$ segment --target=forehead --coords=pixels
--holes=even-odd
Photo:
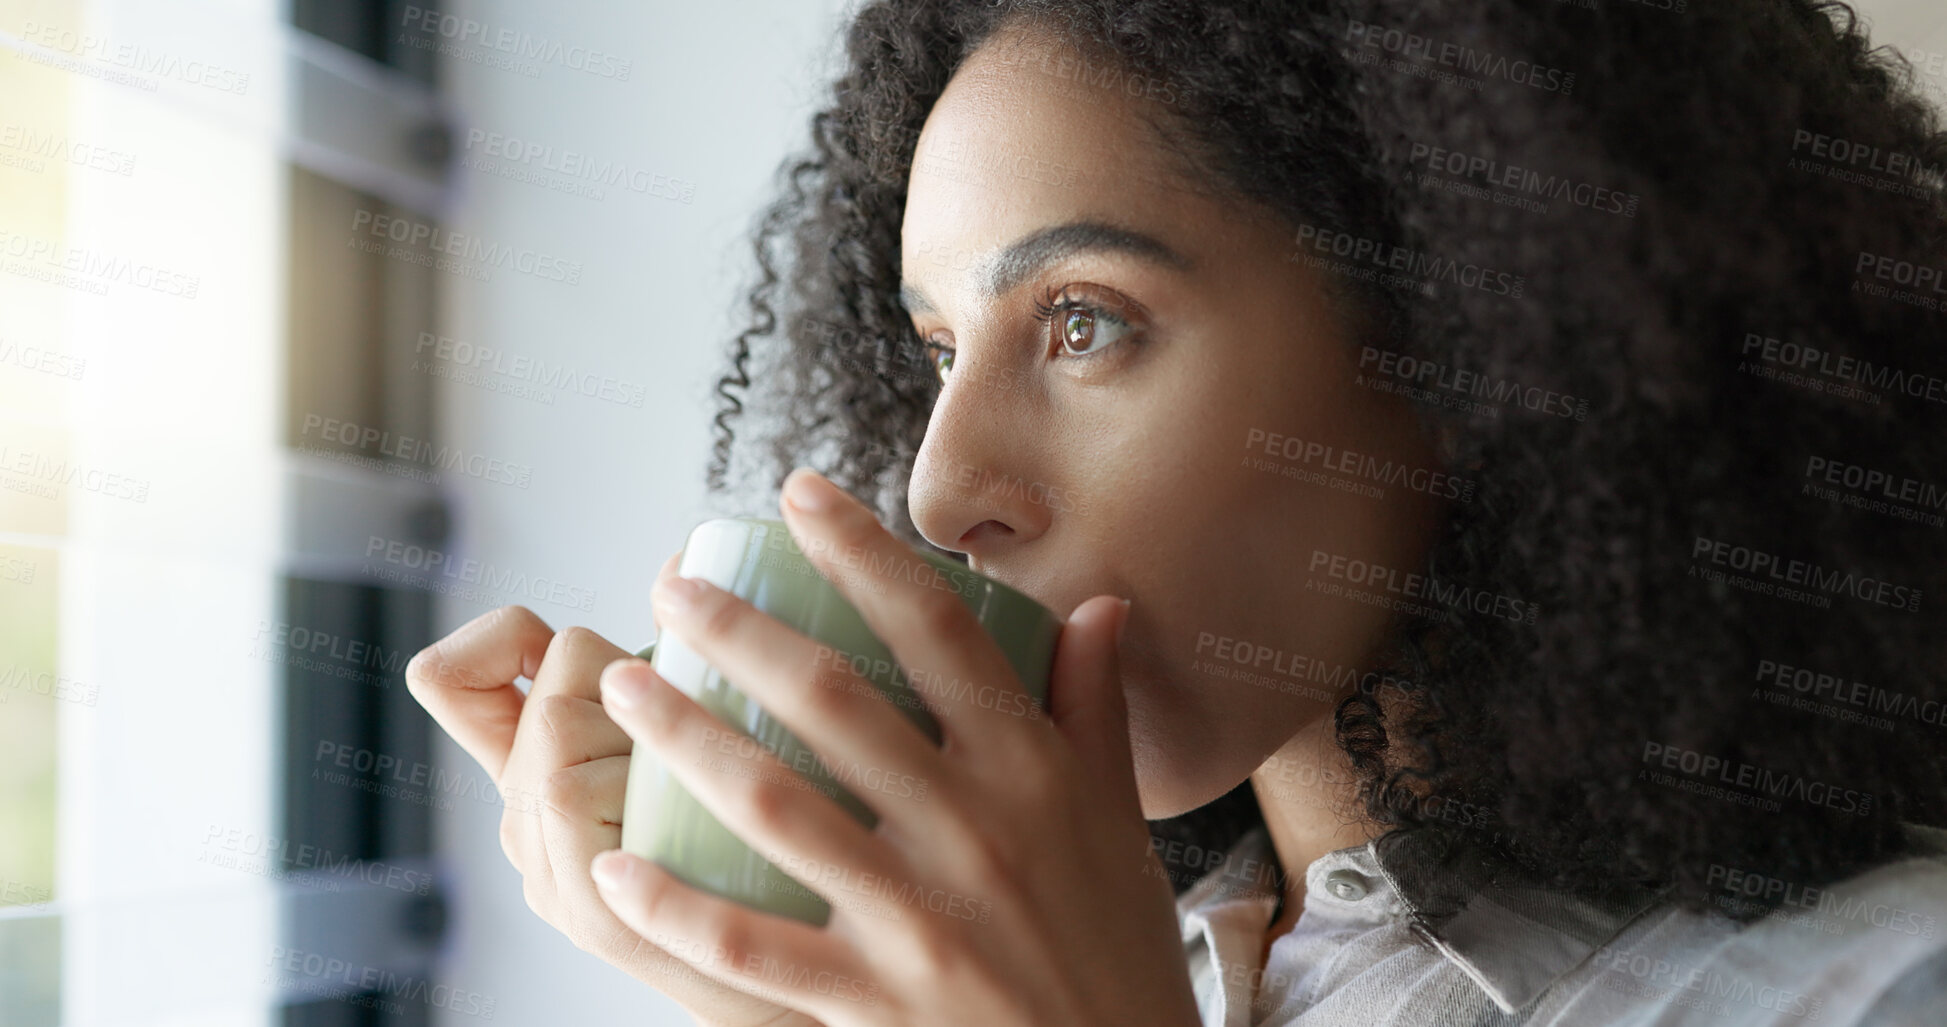
[[[998,33],[964,61],[929,115],[917,143],[902,226],[902,252],[907,282],[944,286],[1008,243],[1050,223],[1091,220],[1163,232],[1182,217],[1186,186],[1170,141],[1154,124],[1163,117],[1161,83],[1142,80],[1037,30],[1013,27]]]

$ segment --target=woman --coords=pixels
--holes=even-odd
[[[1005,3],[881,0],[856,14],[845,72],[758,234],[752,328],[736,339],[711,484],[723,488],[744,402],[780,417],[768,451],[799,539],[885,551],[928,542],[1068,613],[1045,721],[943,708],[943,751],[845,690],[811,688],[800,638],[714,589],[657,580],[656,613],[816,749],[933,781],[925,803],[878,799],[876,832],[757,774],[689,774],[685,781],[733,831],[811,866],[942,890],[981,905],[981,918],[850,914],[839,883],[806,879],[838,908],[824,930],[743,911],[612,849],[631,738],[673,754],[711,728],[708,716],[609,641],[508,608],[466,626],[413,661],[413,692],[506,789],[545,799],[539,817],[509,812],[501,837],[538,914],[712,1024],[1907,1022],[1947,996],[1941,820],[1943,448],[1942,134],[1897,57],[1873,53],[1843,5],[1774,0],[1428,5],[1407,2]],[[850,594],[909,667],[991,676],[997,655],[961,610],[888,582]]]

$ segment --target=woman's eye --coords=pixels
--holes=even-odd
[[[1048,331],[1061,345],[1061,355],[1087,357],[1123,341],[1133,341],[1142,334],[1137,327],[1119,314],[1120,305],[1107,305],[1068,295],[1067,290],[1053,290],[1034,304],[1035,319],[1047,326]]]
[[[1073,355],[1084,355],[1120,341],[1131,331],[1130,326],[1120,318],[1097,309],[1085,307],[1072,307],[1060,312],[1054,320],[1058,336],[1065,351]]]
[[[944,382],[952,368],[954,349],[939,340],[946,337],[943,332],[923,339],[921,345],[925,360],[930,363],[939,379]]]
[[[1059,341],[1063,355],[1085,357],[1140,335],[1139,330],[1127,320],[1106,308],[1055,293],[1035,303],[1034,319],[1047,327],[1046,331]],[[938,340],[950,337],[944,331],[923,340],[922,346],[939,379],[944,383],[951,375],[955,359],[955,349]]]

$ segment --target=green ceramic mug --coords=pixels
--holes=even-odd
[[[1044,702],[1061,619],[1026,595],[940,555],[915,549],[911,564],[872,570],[957,594],[1006,655],[1032,702],[996,684],[925,679],[915,688],[858,612],[803,554],[782,520],[749,517],[709,520],[691,530],[679,562],[679,575],[700,578],[739,596],[791,628],[822,644],[820,677],[857,673],[939,745],[941,735],[926,703],[952,697],[1035,715]],[[823,926],[831,910],[823,899],[744,844],[689,794],[650,749],[638,743],[632,754],[623,811],[622,848],[659,864],[694,887],[759,910]],[[858,767],[829,767],[681,641],[671,637],[641,651],[660,675],[740,733],[721,737],[685,758],[733,767],[760,745],[802,776],[809,802],[819,793],[828,795],[868,828],[877,818],[845,785],[848,781],[895,795],[909,795],[925,782]],[[858,568],[859,581],[875,580],[868,568]]]

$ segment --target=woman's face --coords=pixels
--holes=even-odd
[[[1294,227],[1259,209],[1191,187],[1161,135],[1142,117],[1174,92],[1115,75],[1034,33],[1000,33],[962,65],[926,121],[916,152],[901,237],[905,302],[921,339],[951,349],[951,363],[916,463],[908,499],[918,528],[935,545],[969,554],[971,565],[1066,613],[1088,597],[1106,592],[1133,599],[1121,660],[1144,815],[1154,820],[1203,805],[1242,781],[1301,728],[1328,714],[1350,674],[1365,672],[1388,611],[1321,590],[1344,587],[1346,560],[1417,570],[1440,510],[1426,494],[1372,480],[1373,466],[1439,469],[1403,400],[1358,384],[1358,345],[1322,292],[1319,272],[1292,261]],[[1346,482],[1378,487],[1384,498],[1345,489]]]

